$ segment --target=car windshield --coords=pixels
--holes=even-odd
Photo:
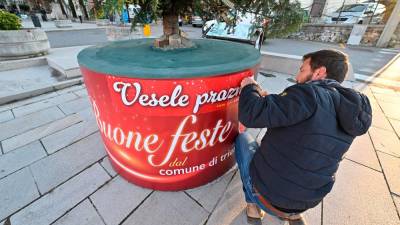
[[[223,37],[241,39],[246,40],[250,40],[251,33],[252,31],[251,26],[253,25],[247,24],[238,24],[235,28],[235,32],[233,33],[229,33],[229,28],[225,22],[215,23],[214,25],[207,33],[208,36]]]
[[[345,5],[337,10],[336,12],[361,12],[365,10],[366,6],[367,5],[359,4],[353,4],[351,5]]]

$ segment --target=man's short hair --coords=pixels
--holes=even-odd
[[[327,74],[326,78],[335,80],[341,83],[343,82],[347,73],[349,65],[348,60],[348,56],[344,53],[340,51],[331,49],[333,50],[322,50],[310,53],[303,56],[303,61],[304,61],[310,58],[310,63],[312,70],[318,69],[323,66],[326,68]]]

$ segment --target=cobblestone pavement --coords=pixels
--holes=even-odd
[[[152,225],[164,224],[169,225],[186,225],[247,224],[244,210],[245,204],[240,179],[235,167],[214,182],[198,188],[179,192],[163,192],[146,189],[128,183],[113,171],[101,141],[100,135],[90,107],[86,90],[83,84],[9,104],[0,106],[0,224],[25,225],[69,224],[90,225],[131,225],[135,224]],[[373,123],[368,133],[356,139],[342,163],[337,175],[337,181],[332,191],[320,205],[306,212],[306,217],[310,225],[399,225],[400,193],[400,107],[400,93],[393,90],[357,83],[354,87],[368,95],[373,106]],[[271,93],[278,93],[291,84],[285,75],[270,77],[259,76],[259,81],[263,87]],[[268,214],[261,223],[276,225],[286,223]],[[253,129],[248,131],[257,138],[261,138],[265,130]]]

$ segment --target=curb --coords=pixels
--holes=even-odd
[[[372,77],[374,77],[378,76],[385,70],[390,66],[400,57],[400,53],[399,53],[391,59],[387,64],[373,74]]]
[[[44,32],[48,33],[48,32],[52,33],[50,32],[61,32],[74,31],[89,30],[105,29],[105,27],[95,27],[91,28],[75,28],[69,29],[65,28],[55,29],[44,30]]]
[[[379,86],[397,90],[398,91],[400,91],[400,82],[398,81],[387,79],[381,78],[379,77],[386,69],[392,65],[395,61],[400,59],[400,53],[399,53],[391,59],[387,64],[370,76],[368,76],[361,74],[355,74],[356,81],[364,82],[369,84],[373,84]]]
[[[84,83],[83,82],[83,78],[75,78],[77,79],[73,79],[65,81],[60,82],[55,84],[44,86],[40,88],[23,91],[20,92],[9,96],[0,97],[0,105],[1,105],[28,98],[36,96],[50,92],[59,90],[76,85]]]
[[[357,74],[356,72],[355,76],[356,80],[357,81],[369,84],[373,84],[373,85],[382,87],[387,88],[394,89],[398,91],[400,91],[400,82],[398,81],[390,80],[377,77],[368,76],[361,74]]]
[[[12,70],[24,68],[31,67],[46,65],[47,65],[47,59],[46,61],[47,55],[44,55],[46,56],[42,56],[33,58],[22,59],[12,60],[0,61],[0,71],[3,71]]]

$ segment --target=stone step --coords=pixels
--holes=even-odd
[[[25,59],[12,60],[0,61],[0,71],[3,71],[12,70],[30,67],[40,66],[47,65],[46,58],[45,56],[40,56],[42,57],[38,57]]]
[[[55,49],[52,49],[50,53],[47,57],[47,62],[49,66],[50,67],[68,79],[78,77],[82,75],[79,66],[77,59],[77,56],[80,51],[89,46],[77,46],[75,47],[71,47]]]

